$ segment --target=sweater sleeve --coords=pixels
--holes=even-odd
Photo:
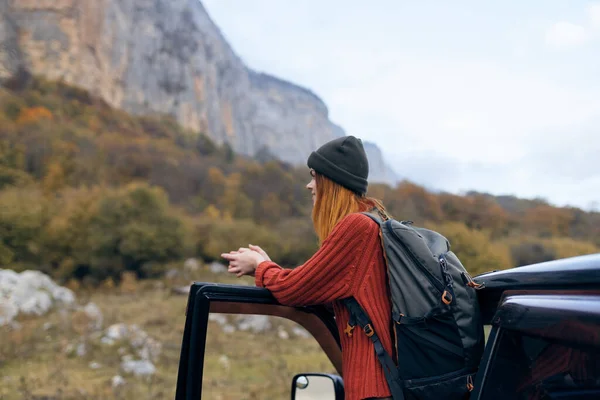
[[[281,304],[293,306],[310,305],[327,303],[353,295],[360,283],[359,269],[361,268],[361,257],[365,240],[372,235],[378,235],[379,226],[368,217],[359,213],[351,214],[340,221],[316,253],[304,264],[293,269],[284,269],[275,263],[268,261],[262,262],[256,270],[255,277],[256,286],[267,288]]]

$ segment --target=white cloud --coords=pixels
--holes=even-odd
[[[591,20],[592,24],[595,28],[600,28],[600,3],[596,3],[589,6],[588,10],[588,14]]]
[[[587,39],[587,35],[584,27],[568,22],[556,22],[546,33],[546,43],[551,46],[560,48],[576,46],[583,44]]]

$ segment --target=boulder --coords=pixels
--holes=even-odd
[[[28,292],[24,291],[23,293],[23,297],[17,300],[19,309],[21,313],[28,314],[32,314],[40,316],[46,314],[50,309],[52,305],[52,299],[48,293],[40,290]]]
[[[4,299],[0,307],[0,326],[9,324],[20,313],[34,315],[42,315],[48,312],[52,307],[71,307],[75,302],[75,296],[73,292],[67,288],[59,286],[47,275],[39,271],[26,270],[20,273],[7,269],[0,269],[0,298]]]

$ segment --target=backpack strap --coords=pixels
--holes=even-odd
[[[383,219],[381,215],[379,214],[378,210],[374,208],[373,210],[364,212],[361,212],[361,214],[363,214],[367,216],[377,223],[380,227],[383,222]]]
[[[397,368],[391,357],[384,348],[378,336],[375,332],[368,316],[354,297],[350,297],[341,300],[349,310],[351,316],[350,323],[357,323],[363,330],[373,343],[377,357],[383,368],[387,383],[392,393],[393,400],[404,400],[403,390]]]

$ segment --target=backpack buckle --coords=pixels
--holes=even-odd
[[[482,289],[486,286],[483,284],[479,284],[475,282],[472,280],[470,280],[467,284],[468,286],[477,290]]]
[[[344,332],[348,337],[352,337],[352,330],[356,327],[352,325],[351,326],[348,322],[347,325],[344,331]]]
[[[371,325],[372,324],[368,324],[363,328],[365,333],[368,337],[372,337],[374,334],[375,333]]]
[[[400,325],[402,322],[402,318],[403,318],[407,317],[402,313],[400,313],[398,319],[394,322],[396,322],[396,324]]]
[[[473,380],[471,375],[470,374],[467,378],[467,389],[469,392],[473,391],[474,387]]]
[[[453,298],[451,294],[446,290],[445,290],[442,295],[442,302],[446,305],[450,305],[452,302]]]

